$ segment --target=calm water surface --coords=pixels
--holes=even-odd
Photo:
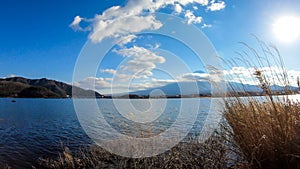
[[[68,99],[17,99],[15,103],[11,102],[12,99],[0,99],[0,157],[0,161],[6,163],[15,168],[24,168],[30,166],[36,162],[39,157],[46,156],[55,156],[62,148],[61,144],[69,146],[73,149],[90,144],[91,140],[87,136],[80,126],[73,108],[72,100]]]
[[[76,151],[81,147],[85,147],[93,144],[93,141],[90,139],[82,128],[78,120],[77,115],[74,109],[73,100],[69,99],[15,99],[17,102],[12,102],[13,99],[3,98],[0,101],[0,163],[5,163],[14,168],[29,168],[33,165],[37,166],[37,159],[40,157],[57,157],[57,153],[62,152],[63,146],[68,146],[72,151]],[[151,130],[153,135],[158,134],[171,126],[177,118],[180,107],[181,100],[177,99],[155,100],[159,102],[167,102],[166,107],[164,107],[164,113],[150,123],[140,123],[138,128],[133,119],[123,117],[114,106],[113,101],[109,99],[98,99],[97,103],[103,114],[106,122],[119,132],[136,137],[142,137],[143,130]],[[210,98],[200,98],[200,107],[196,121],[190,131],[189,136],[194,136],[200,131],[207,116],[207,113],[210,107]],[[131,99],[130,102],[137,109],[142,112],[149,109],[149,99]],[[86,112],[85,118],[93,123],[94,119],[87,119],[92,116],[93,111],[89,106],[90,100],[86,99],[81,100],[83,108]],[[119,104],[125,105],[122,109],[130,115],[130,110],[126,108],[126,100],[120,100]],[[289,96],[294,100],[299,100],[299,95]],[[260,99],[264,102],[264,97]]]
[[[5,163],[14,168],[28,168],[37,164],[38,157],[57,157],[58,152],[62,152],[62,146],[68,146],[72,151],[76,151],[80,147],[85,147],[94,143],[87,135],[82,128],[79,122],[71,99],[15,99],[17,102],[12,102],[13,99],[3,98],[0,101],[0,162]],[[119,114],[113,104],[112,100],[108,99],[99,99],[97,102],[102,111],[107,122],[117,130],[122,133],[134,136],[139,137],[142,132],[135,127],[131,127],[135,122],[131,120],[127,120]],[[167,99],[167,102],[164,114],[151,123],[146,123],[144,127],[149,128],[156,134],[168,128],[176,119],[180,105],[180,99]],[[197,121],[191,131],[191,135],[195,134],[197,130],[199,131],[207,114],[210,104],[209,98],[201,98],[201,107],[198,113]],[[132,99],[133,105],[142,111],[148,109],[149,99],[138,100]],[[87,114],[91,113],[87,103],[89,99],[82,99],[83,104]],[[143,130],[143,126],[139,129]],[[123,120],[123,123],[118,122]]]

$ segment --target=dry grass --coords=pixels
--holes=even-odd
[[[294,103],[289,100],[274,103],[270,103],[270,101],[264,103],[260,101],[248,98],[247,102],[237,99],[226,104],[226,110],[225,117],[232,130],[232,135],[236,143],[249,163],[254,168],[300,168],[300,103]]]
[[[40,159],[40,167],[45,168],[59,169],[64,168],[76,169],[79,168],[122,168],[131,169],[150,168],[179,169],[183,168],[190,169],[212,168],[210,169],[228,168],[228,163],[229,159],[226,155],[227,151],[227,148],[220,137],[214,135],[213,139],[209,139],[204,143],[191,142],[187,143],[181,143],[174,147],[170,150],[162,154],[153,157],[143,158],[128,158],[119,156],[111,153],[97,146],[93,146],[87,149],[83,149],[73,154],[67,149],[62,153],[61,153],[57,159]]]
[[[253,75],[253,81],[257,81],[265,96],[260,98],[248,96],[243,98],[238,97],[238,95],[233,94],[231,99],[224,100],[226,106],[224,116],[228,124],[229,129],[227,133],[232,138],[233,144],[241,153],[248,163],[250,168],[270,168],[274,169],[291,168],[291,169],[300,168],[300,103],[290,100],[287,95],[280,97],[276,96],[271,87],[272,84],[280,82],[283,87],[286,94],[290,94],[294,92],[290,90],[290,82],[281,56],[276,48],[268,46],[263,42],[258,39],[259,44],[261,48],[261,52],[259,52],[245,44],[244,44],[251,53],[245,52],[240,53],[240,58],[248,57],[252,54],[256,57],[258,65],[254,65],[253,63],[247,62],[247,66],[255,68],[255,72],[251,72]],[[260,68],[267,67],[271,67],[271,65],[281,68],[281,72],[271,72],[271,75],[265,75],[270,72],[265,72]],[[298,85],[300,84],[298,79]],[[233,86],[232,90],[235,90]]]

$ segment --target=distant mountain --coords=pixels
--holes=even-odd
[[[195,83],[191,82],[187,82],[171,83],[164,86],[154,88],[150,88],[150,89],[132,92],[131,94],[140,95],[144,95],[144,96],[148,95],[157,96],[161,94],[161,92],[158,92],[158,91],[162,91],[164,94],[165,95],[169,96],[184,95],[203,94],[203,95],[210,94],[211,88],[211,87],[210,83],[202,81],[200,82]],[[195,93],[195,91],[197,91],[200,93]],[[152,92],[156,90],[157,92],[154,92]]]
[[[229,82],[231,83],[227,83],[227,90],[230,92],[232,92],[234,88],[234,91],[243,92],[243,91],[248,92],[263,92],[262,88],[259,86],[255,85],[245,84],[234,82]],[[287,86],[271,85],[270,88],[272,92],[281,92],[287,90],[285,89],[292,91],[298,91],[298,87],[292,86]]]
[[[134,95],[145,96],[151,95],[154,96],[158,96],[163,93],[163,94],[167,96],[186,95],[201,95],[205,96],[207,95],[211,95],[211,88],[212,88],[211,84],[207,81],[198,81],[197,83],[191,82],[187,82],[171,83],[164,86],[151,88],[150,89],[132,92],[130,94]],[[263,94],[263,90],[259,86],[234,82],[228,82],[226,88],[226,92],[228,93],[232,92],[243,93],[247,93],[255,95],[258,95]],[[272,91],[272,92],[276,92],[281,93],[285,90],[285,86],[282,86],[274,85],[270,87]],[[293,91],[297,91],[298,87],[288,86],[289,90]],[[152,92],[154,91],[162,91],[160,92]]]
[[[78,97],[87,98],[96,96],[97,98],[101,98],[103,95],[91,90],[87,90],[61,82],[44,78],[40,79],[29,79],[21,77],[11,77],[13,78],[8,78],[0,79],[0,97],[9,97],[32,98],[65,98],[72,97],[72,87],[76,93],[76,97]]]

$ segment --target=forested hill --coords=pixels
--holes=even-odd
[[[85,98],[89,98],[93,97],[100,98],[103,96],[97,92],[91,90],[87,90],[61,82],[44,78],[40,79],[29,79],[21,77],[12,77],[10,78],[6,78],[0,79],[0,97],[4,97],[25,98],[65,98],[72,97],[72,88],[74,88],[76,92],[76,97]]]

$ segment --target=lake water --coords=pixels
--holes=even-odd
[[[76,151],[80,147],[84,147],[93,144],[93,140],[89,138],[81,126],[75,111],[72,99],[15,99],[17,102],[12,102],[13,99],[5,98],[1,98],[0,103],[0,162],[5,163],[14,168],[27,168],[36,164],[38,157],[56,157],[58,152],[62,152],[62,146],[68,146],[71,150]],[[181,104],[181,99],[153,99],[152,101],[148,99],[132,99],[130,100],[120,99],[118,105],[125,105],[118,108],[115,107],[112,99],[98,99],[97,103],[107,123],[120,133],[135,137],[145,137],[142,130],[151,130],[151,134],[146,137],[159,134],[175,123],[178,117]],[[197,118],[189,135],[193,136],[201,129],[210,107],[210,98],[193,98],[195,99],[185,100],[189,103],[200,100],[200,107],[197,113]],[[126,107],[128,100],[140,112],[144,112],[151,111],[151,104],[154,108],[160,107],[154,105],[162,102],[166,103],[161,114],[156,114],[149,119],[136,119],[130,118],[130,113],[132,117],[132,112]],[[82,105],[81,108],[86,111],[84,115],[84,119],[89,121],[92,126],[94,121],[93,110],[89,107],[90,99],[79,99],[75,101]],[[188,106],[182,111],[191,111]],[[139,124],[140,128],[134,127],[135,122]],[[121,107],[124,112],[118,113]],[[141,124],[138,120],[144,120]],[[158,109],[153,111],[159,111]]]

